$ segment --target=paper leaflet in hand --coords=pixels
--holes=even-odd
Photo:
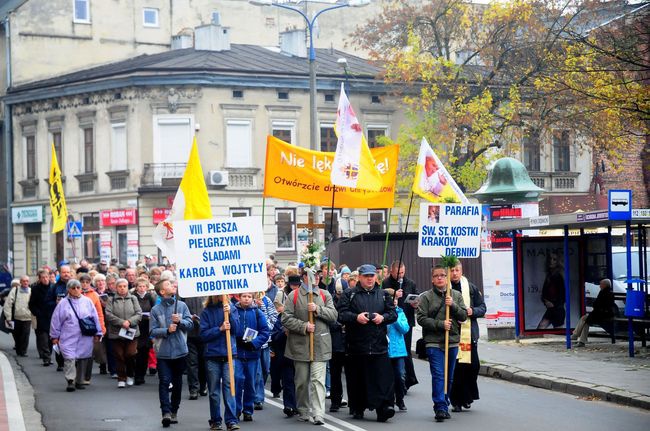
[[[127,339],[132,340],[135,338],[136,330],[133,328],[121,328],[118,334],[121,337]]]
[[[258,331],[254,329],[250,328],[246,328],[243,335],[243,340],[246,341],[250,342],[255,338],[257,337],[258,333]]]

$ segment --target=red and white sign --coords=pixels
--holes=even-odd
[[[156,225],[160,223],[166,219],[170,213],[171,212],[171,208],[153,208],[153,224]]]
[[[129,208],[130,209],[125,209],[105,210],[100,212],[101,224],[103,227],[128,225],[137,224],[137,209]]]

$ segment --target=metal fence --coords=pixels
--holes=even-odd
[[[381,266],[383,259],[386,234],[363,234],[350,238],[344,238],[336,240],[327,247],[327,253],[336,265],[346,264],[353,270],[365,263],[370,263]],[[437,263],[438,259],[424,258],[417,257],[418,235],[414,233],[398,233],[390,234],[385,264],[390,265],[393,260],[398,260],[403,240],[404,240],[404,250],[402,260],[406,267],[406,276],[415,281],[419,291],[423,292],[431,287],[431,267]],[[464,275],[482,291],[482,271],[481,258],[476,259],[462,259]]]

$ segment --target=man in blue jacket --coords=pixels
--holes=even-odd
[[[162,414],[162,427],[168,427],[173,423],[178,423],[177,414],[181,401],[183,373],[186,365],[186,356],[188,355],[187,334],[194,326],[190,312],[186,304],[175,299],[176,288],[170,280],[161,280],[156,286],[162,297],[161,302],[152,308],[150,316],[150,334],[154,340],[154,348],[157,352],[157,367],[159,379],[159,395]],[[173,385],[171,391],[171,402],[169,384]]]
[[[243,421],[252,421],[256,391],[255,386],[261,348],[268,340],[270,336],[270,330],[264,313],[257,307],[253,300],[253,294],[249,292],[239,294],[239,301],[236,305],[238,316],[237,346],[236,387],[237,416],[243,413]]]

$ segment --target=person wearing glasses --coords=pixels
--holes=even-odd
[[[422,335],[426,345],[426,350],[432,376],[432,397],[435,420],[441,422],[451,417],[448,411],[449,398],[445,392],[444,386],[445,333],[449,332],[447,386],[447,391],[451,391],[454,372],[460,339],[460,326],[467,318],[467,311],[461,293],[455,290],[451,290],[451,295],[446,297],[447,279],[447,268],[437,264],[432,270],[432,288],[421,295],[417,313],[417,322],[422,328]],[[447,305],[450,309],[449,319],[445,319]]]
[[[365,409],[376,409],[377,422],[385,422],[396,414],[393,406],[394,398],[393,372],[388,353],[387,326],[398,319],[392,297],[377,284],[376,266],[364,263],[359,269],[359,284],[342,293],[338,303],[339,322],[345,326],[347,360],[345,365],[349,407],[354,419],[363,419]]]
[[[91,366],[94,341],[101,339],[102,331],[97,312],[91,300],[82,295],[80,282],[75,279],[70,279],[67,284],[67,295],[59,301],[52,316],[50,330],[50,336],[53,344],[63,357],[63,366],[64,376],[67,382],[67,391],[72,393],[76,389],[85,389],[83,383],[86,373],[86,368]],[[94,335],[84,336],[81,331],[79,320],[89,317],[93,320],[97,331]]]

